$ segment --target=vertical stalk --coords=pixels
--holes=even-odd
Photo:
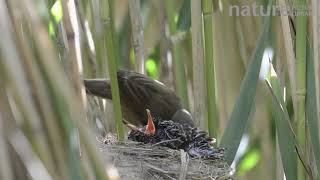
[[[67,72],[71,80],[71,82],[75,90],[76,94],[79,99],[83,108],[86,101],[85,91],[80,80],[80,74],[82,77],[82,52],[81,47],[82,47],[80,26],[78,22],[79,20],[77,11],[74,0],[67,0],[62,2],[63,10],[63,20],[67,37],[68,44],[68,48],[66,48],[67,68]],[[76,156],[80,156],[80,145],[82,146],[79,139],[79,133],[77,129],[77,139],[76,143],[77,143],[79,149],[75,148],[71,148],[69,154],[70,162],[71,162],[79,157]],[[75,171],[80,171],[80,165],[76,166],[69,166]],[[78,178],[79,176],[71,174],[71,178]],[[68,133],[72,134],[72,129]]]
[[[0,122],[0,178],[3,179],[9,180],[13,180],[13,173],[11,170],[11,161],[8,147],[6,142],[4,133],[2,125],[3,125],[1,117],[0,116],[1,121]]]
[[[173,42],[172,40],[177,31],[176,28],[176,24],[174,19],[175,17],[174,5],[173,1],[169,0],[165,0],[165,8],[168,20],[168,22],[171,38],[170,38],[173,43],[172,51],[172,55],[174,70],[175,87],[178,94],[182,102],[184,108],[189,109],[188,95],[187,90],[187,83],[185,73],[185,67],[180,55],[180,46],[179,42]]]
[[[281,155],[279,145],[278,135],[276,132],[276,138],[275,136],[276,142],[276,149],[275,147],[276,154],[275,152],[276,156],[276,180],[282,180],[284,176],[284,172],[282,163],[281,159]]]
[[[63,19],[67,36],[68,45],[67,50],[67,58],[68,72],[76,90],[77,94],[79,98],[84,100],[84,89],[80,87],[82,87],[79,75],[79,73],[82,74],[82,59],[81,48],[80,27],[78,23],[78,16],[74,0],[70,0],[66,1],[62,1],[63,10],[64,14]],[[83,90],[81,93],[81,89]]]
[[[83,69],[83,76],[93,78],[97,76],[97,72],[96,68],[97,68],[96,64],[95,51],[94,53],[95,49],[94,44],[92,44],[93,40],[92,32],[90,29],[88,19],[86,16],[86,11],[84,5],[85,3],[90,8],[92,8],[91,3],[87,3],[83,0],[81,1],[78,2],[80,3],[76,3],[76,8],[78,11],[79,21],[79,25],[81,28],[83,32],[83,39],[84,37],[83,44],[83,48],[82,46],[83,52],[83,65],[82,63]]]
[[[318,0],[312,0],[312,10],[313,14],[312,18],[313,36],[313,42],[314,56],[314,60],[315,66],[314,64],[315,72],[315,83],[316,87],[317,105],[317,111],[318,117],[320,117],[320,95],[319,72],[320,64],[319,60],[320,56],[319,57],[320,43],[320,35],[319,37],[320,31],[320,17],[319,19],[320,12],[319,14],[320,2],[319,4]],[[320,130],[320,120],[319,118],[318,123],[319,128]]]
[[[124,140],[124,132],[122,122],[122,115],[120,101],[118,82],[117,75],[117,63],[116,65],[117,58],[114,39],[115,32],[113,31],[112,24],[112,19],[110,15],[110,6],[109,1],[105,0],[103,0],[100,7],[101,15],[102,22],[104,26],[105,27],[104,32],[106,43],[106,47],[108,59],[108,68],[111,81],[112,101],[113,101],[116,126],[117,135],[119,140],[122,141]]]
[[[23,37],[21,33],[16,33],[17,45],[19,45],[19,50],[20,48],[22,58],[21,59],[26,70],[29,75],[29,82],[32,89],[35,89],[34,93],[38,95],[33,97],[34,98],[38,108],[40,116],[42,120],[43,126],[47,129],[46,132],[48,141],[50,142],[49,147],[54,158],[55,158],[56,172],[60,172],[58,173],[61,174],[61,178],[67,178],[66,171],[67,168],[61,147],[63,147],[63,141],[64,137],[61,137],[63,133],[60,128],[59,119],[55,115],[53,106],[50,105],[50,99],[48,98],[49,94],[50,94],[45,86],[45,80],[42,79],[43,75],[39,69],[35,64],[34,60],[37,59],[30,52],[31,50],[26,42]],[[13,23],[14,25],[15,32],[19,32],[20,26],[22,21],[21,17],[14,20],[17,23]],[[28,33],[26,30],[24,33]]]
[[[140,12],[140,0],[130,0],[129,3],[129,9],[131,22],[132,30],[132,39],[133,43],[132,45],[134,49],[135,57],[135,62],[136,70],[139,72],[144,74],[145,73],[144,60],[144,47],[143,30],[143,26],[141,17]]]
[[[165,84],[168,86],[169,86],[173,83],[172,80],[172,72],[171,70],[172,66],[169,66],[168,58],[169,44],[168,39],[166,36],[166,14],[163,1],[158,1],[159,5],[159,12],[160,32],[160,70],[161,68],[160,75],[160,80]]]
[[[193,115],[197,125],[201,127],[199,128],[205,129],[206,115],[205,117],[206,112],[206,108],[205,101],[206,103],[205,87],[204,64],[203,55],[202,32],[203,32],[202,23],[201,1],[191,1],[191,15],[192,41],[193,75],[193,80],[194,102],[194,113]]]
[[[208,113],[208,117],[207,121],[209,133],[211,137],[216,137],[218,133],[218,123],[216,107],[215,88],[215,75],[213,55],[213,31],[212,27],[213,17],[212,19],[213,13],[213,2],[210,0],[202,0],[202,9],[203,13],[204,29],[205,57],[205,64],[206,84],[207,88],[206,89]]]
[[[104,44],[105,42],[103,36],[103,29],[99,13],[100,12],[99,7],[99,1],[97,0],[92,0],[90,4],[91,11],[93,19],[93,35],[95,51],[97,64],[97,75],[100,79],[102,77],[106,77],[108,73],[107,68],[106,61],[107,57],[106,53],[104,49]],[[98,8],[98,12],[97,10]]]
[[[279,33],[276,33],[275,39],[273,40],[276,44],[276,51],[281,52],[284,45],[286,51],[279,54],[276,60],[276,72],[278,73],[278,77],[280,86],[281,94],[285,94],[285,78],[284,67],[288,67],[289,78],[290,80],[291,92],[295,92],[295,85],[291,84],[295,82],[295,73],[294,75],[295,68],[291,68],[291,66],[295,67],[294,65],[295,59],[294,52],[290,30],[289,24],[288,17],[281,16],[280,20],[276,20],[277,25],[275,25],[274,32],[279,31]],[[276,145],[274,150],[275,160],[276,161],[269,164],[275,168],[275,174],[274,179],[278,180],[282,180],[284,176],[284,172],[279,144],[279,134],[275,131],[275,139]],[[292,94],[292,98],[294,110],[293,111],[296,115],[295,100],[294,102],[295,93],[290,93]],[[284,96],[284,101],[287,102],[287,97]],[[285,55],[291,58],[284,59]],[[269,160],[267,159],[266,161],[270,161],[270,157]],[[285,2],[282,0],[283,4]],[[287,63],[287,66],[284,64]],[[283,39],[285,40],[283,43]]]
[[[34,51],[31,51],[37,53],[36,63],[42,74],[40,77],[46,82],[49,92],[53,92],[50,96],[52,105],[55,106],[57,116],[63,115],[58,119],[65,122],[61,123],[62,127],[69,130],[73,121],[78,128],[80,137],[82,144],[84,155],[89,157],[91,168],[94,172],[96,179],[107,179],[105,173],[101,160],[98,156],[99,155],[98,151],[93,144],[92,139],[93,138],[89,132],[89,128],[84,123],[84,113],[82,105],[69,79],[65,78],[65,74],[59,65],[58,59],[53,47],[45,25],[34,10],[36,6],[33,1],[28,0],[20,1],[19,2],[22,14],[30,24],[30,32],[34,42]],[[30,88],[26,86],[24,81],[19,80],[20,78],[12,76],[12,82],[19,82],[16,84],[18,88],[12,88],[17,90],[17,99],[22,96],[21,109],[26,115],[30,115],[30,118],[26,116],[26,119],[34,120],[33,124],[36,125],[36,133],[35,140],[45,136],[41,134],[42,126],[35,124],[38,118],[33,113],[36,106],[30,99],[29,94],[25,90]],[[70,158],[70,152],[74,152],[74,135],[73,133],[64,141],[72,142],[72,145],[63,147],[66,151],[64,151],[67,158],[64,164],[67,164],[72,168],[65,171],[70,172],[73,178],[77,178],[81,174],[73,168],[79,165],[74,163],[82,162],[84,161],[78,161],[80,157],[73,154]],[[24,72],[21,68],[14,67],[10,72],[9,76],[17,74],[19,75]],[[24,57],[17,58],[8,56],[3,62],[11,62],[8,65],[15,61],[20,62],[16,60]],[[12,44],[9,39],[4,39],[5,45],[14,51],[4,51],[7,52],[15,52],[13,47],[7,46]],[[51,151],[45,149],[44,153],[45,157],[52,157],[47,154]],[[64,108],[60,106],[56,106],[57,103],[65,105]],[[6,67],[5,71],[9,71],[10,69]],[[36,94],[32,94],[33,99]],[[25,78],[24,73],[21,77]],[[55,168],[52,172],[56,172]],[[71,161],[73,164],[68,164]],[[4,33],[7,31],[1,31]],[[41,142],[45,142],[42,139]],[[50,167],[47,164],[46,167]],[[48,168],[49,171],[52,168]]]
[[[13,174],[13,169],[11,169],[12,165],[12,160],[10,156],[9,148],[7,145],[6,138],[8,137],[14,126],[13,123],[14,121],[11,109],[8,105],[9,103],[8,98],[5,91],[5,87],[1,85],[0,90],[0,141],[0,179],[2,179],[13,180],[14,175]],[[0,83],[3,84],[4,82],[2,78],[4,77],[0,77]],[[0,4],[2,4],[1,1]]]
[[[303,151],[306,152],[306,130],[305,107],[306,85],[306,48],[307,26],[307,17],[303,14],[305,11],[307,6],[305,0],[296,0],[294,5],[297,9],[299,14],[296,18],[296,69],[297,91],[297,98],[298,96],[297,103],[297,129],[298,139],[301,145]],[[299,161],[298,166],[298,179],[305,180],[305,175],[303,167]]]
[[[283,34],[285,49],[287,60],[286,59],[287,64],[289,77],[291,93],[292,94],[292,98],[294,113],[295,121],[297,118],[297,102],[296,83],[296,79],[295,75],[296,67],[294,63],[295,61],[295,56],[294,51],[292,37],[289,22],[289,20],[287,16],[281,16],[281,25]],[[281,6],[285,7],[286,5],[285,0],[278,0],[278,4]]]
[[[102,78],[109,78],[109,75],[107,61],[107,54],[105,48],[105,38],[103,30],[107,28],[102,25],[102,20],[100,17],[100,7],[99,0],[92,0],[90,4],[91,11],[93,19],[93,35],[96,60],[97,77]],[[100,109],[101,109],[102,113],[102,117],[103,121],[104,129],[109,130],[115,130],[115,128],[111,121],[112,120],[114,120],[114,115],[112,111],[111,104],[105,103],[106,104],[102,103],[106,100],[100,99],[98,101]]]

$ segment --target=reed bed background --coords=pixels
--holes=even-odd
[[[217,138],[217,146],[228,148],[225,159],[236,171],[236,179],[319,179],[320,168],[319,117],[320,87],[319,82],[319,38],[320,28],[319,11],[320,5],[317,0],[231,0],[117,0],[0,0],[0,118],[0,179],[117,179],[118,175],[111,162],[102,162],[102,155],[97,148],[96,137],[103,137],[109,132],[117,134],[118,141],[125,141],[127,129],[123,127],[116,73],[117,69],[129,69],[144,73],[174,89],[182,101],[184,107],[191,112],[197,125],[201,128],[207,130],[211,136]],[[86,96],[82,83],[82,78],[110,78],[112,83],[112,102]],[[245,11],[246,7],[250,8],[254,7],[261,8],[266,15],[252,15],[252,9]],[[295,16],[283,15],[284,10],[291,12],[303,12]],[[278,9],[272,15],[272,7],[280,6],[286,9]],[[233,6],[234,14],[230,14]],[[239,14],[235,15],[238,7]]]

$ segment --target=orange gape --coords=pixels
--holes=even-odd
[[[147,111],[147,115],[148,117],[146,129],[144,132],[145,134],[150,135],[154,135],[155,133],[155,126],[153,122],[152,115],[151,117],[150,111],[149,109],[145,110]]]

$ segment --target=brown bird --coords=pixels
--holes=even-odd
[[[145,112],[146,109],[150,109],[154,116],[159,117],[162,119],[170,119],[175,122],[182,124],[186,124],[193,127],[194,125],[192,118],[189,112],[184,109],[183,108],[179,98],[177,96],[173,91],[160,82],[152,79],[145,75],[136,72],[125,70],[119,70],[117,74],[121,104],[123,115],[125,120],[135,125],[147,125],[147,116]],[[112,99],[111,92],[111,87],[109,79],[85,79],[84,83],[87,93],[93,95],[101,97],[107,99]]]

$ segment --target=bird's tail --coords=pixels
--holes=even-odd
[[[110,81],[109,79],[84,79],[84,85],[87,93],[92,95],[108,99],[110,99],[112,98],[111,94],[111,90]]]

